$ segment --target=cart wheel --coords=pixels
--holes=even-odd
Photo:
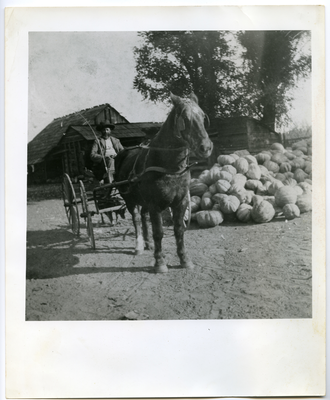
[[[81,203],[82,201],[83,216],[85,220],[87,229],[87,234],[89,238],[92,248],[94,249],[96,248],[95,243],[91,214],[88,207],[88,201],[87,196],[84,185],[82,181],[79,181],[80,187]]]
[[[72,232],[76,235],[79,235],[80,231],[80,224],[78,206],[76,195],[69,175],[65,173],[63,178],[62,185],[62,193],[64,204],[65,211],[70,225],[71,225]]]
[[[188,205],[184,215],[184,223],[185,229],[188,229],[190,225],[191,219],[191,204],[190,200],[191,200],[190,196],[190,192],[188,190]]]

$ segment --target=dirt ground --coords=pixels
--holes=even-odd
[[[50,199],[41,201],[28,201],[27,227],[26,320],[118,320],[133,319],[144,320],[223,319],[312,318],[311,213],[304,214],[299,218],[288,222],[281,216],[266,224],[225,223],[210,229],[200,229],[193,223],[185,235],[186,247],[195,265],[195,272],[188,272],[180,267],[176,251],[173,227],[168,224],[164,228],[163,246],[169,268],[168,274],[155,274],[153,268],[153,254],[149,250],[140,256],[134,256],[134,231],[129,214],[114,226],[102,223],[99,215],[92,216],[97,250],[91,248],[83,220],[79,238],[71,233],[61,199]]]

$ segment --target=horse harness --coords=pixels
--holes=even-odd
[[[168,175],[179,176],[183,174],[191,168],[192,166],[197,164],[197,162],[192,163],[188,165],[189,155],[189,150],[187,147],[183,147],[172,149],[168,149],[152,147],[144,144],[140,144],[140,145],[127,148],[124,150],[132,150],[138,148],[147,150],[142,170],[139,174],[136,170],[136,166],[139,159],[142,153],[140,152],[136,158],[133,166],[132,170],[129,175],[127,181],[128,184],[134,184],[138,183],[145,174],[149,172],[157,172]],[[164,152],[184,152],[184,156],[177,169],[175,170],[168,169],[160,166],[146,166],[147,164],[148,158],[153,150]],[[130,189],[125,193],[129,193]]]

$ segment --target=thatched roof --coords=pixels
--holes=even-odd
[[[28,165],[36,164],[43,161],[46,155],[58,144],[62,137],[70,126],[88,126],[88,123],[93,124],[95,117],[101,113],[104,109],[109,107],[119,117],[121,122],[128,122],[127,119],[122,116],[112,107],[108,104],[104,104],[87,109],[58,118],[55,119],[40,132],[33,140],[28,143]]]

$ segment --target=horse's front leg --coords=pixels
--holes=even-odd
[[[154,244],[155,269],[156,273],[164,273],[169,272],[163,256],[162,251],[163,228],[162,221],[162,217],[161,212],[153,209],[149,210],[152,227]]]
[[[181,266],[189,270],[194,270],[194,265],[188,256],[185,249],[184,240],[184,225],[183,221],[184,217],[188,204],[188,197],[182,202],[182,204],[172,207],[173,218],[174,228],[174,232],[176,240],[177,248],[177,253],[179,257]]]
[[[135,207],[129,210],[132,216],[133,223],[135,228],[136,238],[135,254],[138,255],[142,254],[144,250],[144,243],[142,231],[141,226],[141,219],[140,206],[133,206]]]
[[[141,211],[142,229],[144,241],[144,246],[146,250],[151,250],[152,248],[150,241],[149,233],[148,224],[147,218],[148,210],[146,207],[142,207]]]

